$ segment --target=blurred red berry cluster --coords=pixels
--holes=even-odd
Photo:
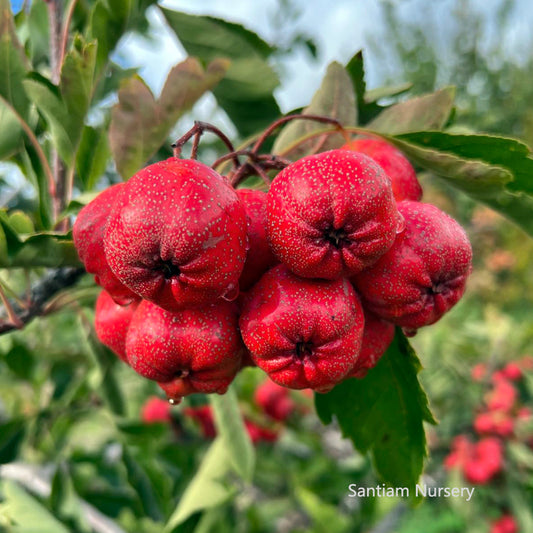
[[[453,439],[450,452],[444,460],[445,469],[458,469],[465,480],[472,484],[485,485],[491,483],[498,485],[505,474],[506,466],[512,459],[507,452],[507,444],[512,442],[521,443],[533,449],[532,410],[524,404],[524,399],[521,394],[521,385],[526,373],[533,368],[533,357],[526,356],[517,361],[511,361],[501,368],[491,372],[487,364],[481,363],[473,367],[470,375],[474,381],[484,384],[487,388],[479,409],[473,419],[472,432],[476,437],[460,434]],[[515,533],[519,531],[515,518],[505,510],[501,517],[497,520],[491,523],[490,533]]]
[[[256,389],[254,395],[254,404],[260,415],[252,419],[248,415],[244,415],[244,424],[251,440],[255,444],[259,442],[273,442],[277,441],[283,429],[282,423],[287,421],[290,416],[297,412],[302,412],[306,410],[305,404],[294,401],[290,390],[277,384],[267,378]],[[180,412],[184,417],[193,421],[204,439],[213,439],[216,435],[216,430],[213,411],[211,405],[189,406],[185,407],[180,411],[176,411],[169,402],[158,397],[150,397],[141,408],[141,419],[145,424],[158,423],[172,423],[172,412]],[[300,394],[312,394],[311,390],[302,390]]]

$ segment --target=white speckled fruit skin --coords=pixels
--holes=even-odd
[[[267,210],[268,238],[275,255],[295,273],[306,278],[336,279],[355,274],[375,263],[391,246],[394,241],[397,229],[401,222],[393,196],[390,181],[379,166],[369,156],[345,150],[333,150],[303,158],[288,166],[275,177],[268,193]],[[342,246],[335,246],[325,236],[331,231],[343,232],[344,236]]]
[[[417,328],[434,323],[446,312],[457,303],[464,293],[467,278],[472,270],[472,250],[468,237],[463,229],[454,219],[431,204],[409,201],[398,202],[398,208],[405,220],[405,229],[398,237],[392,248],[371,268],[362,272],[353,278],[354,283],[364,302],[365,307],[379,316],[406,329],[412,334]]]
[[[240,326],[242,337],[256,365],[268,373],[271,379],[280,385],[295,389],[311,388],[318,392],[325,392],[344,379],[354,366],[360,351],[364,325],[364,315],[358,296],[346,278],[333,281],[303,279],[290,272],[282,263],[268,271],[247,295],[240,319]],[[297,346],[301,343],[310,343],[310,353],[298,355]]]
[[[238,293],[238,280],[245,261],[247,245],[247,222],[244,208],[228,181],[210,168],[197,161],[171,158],[144,168],[127,182],[112,211],[105,236],[105,252],[108,262],[116,276],[137,294],[169,310],[177,310],[213,302],[227,294],[234,298]],[[163,262],[180,270],[170,277],[165,277],[162,267]]]
[[[234,303],[224,301],[202,308],[191,309],[178,312],[167,311],[144,299],[139,305],[133,316],[126,339],[126,352],[129,363],[136,372],[149,379],[157,381],[170,398],[179,401],[182,397],[196,392],[211,393],[224,393],[240,368],[243,346],[237,327],[237,311]]]

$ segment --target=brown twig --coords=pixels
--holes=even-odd
[[[58,53],[59,73],[61,70],[61,66],[62,66],[68,42],[70,24],[74,13],[74,10],[76,6],[77,0],[71,0],[71,1],[66,12],[65,18],[63,22],[62,29],[59,51]]]
[[[32,288],[30,300],[27,308],[23,308],[5,299],[4,304],[6,311],[7,319],[0,319],[0,335],[16,329],[20,329],[30,322],[34,318],[46,314],[46,303],[56,294],[66,288],[73,286],[85,272],[83,268],[65,267],[54,270],[42,279]],[[0,289],[0,298],[2,298],[2,292]]]

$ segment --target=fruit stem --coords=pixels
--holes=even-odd
[[[264,143],[269,136],[279,127],[284,124],[293,120],[307,120],[334,125],[337,130],[343,135],[347,142],[349,141],[349,137],[341,123],[336,119],[327,116],[306,114],[295,114],[291,115],[288,115],[277,120],[268,127],[258,139],[252,148],[252,152],[256,153]]]
[[[227,147],[229,151],[233,153],[235,149],[228,137],[219,129],[215,125],[200,121],[195,121],[193,127],[175,142],[171,145],[173,149],[173,153],[174,157],[180,158],[181,156],[182,147],[194,136],[193,145],[191,155],[191,159],[196,159],[198,148],[200,138],[205,131],[211,132],[217,135]],[[235,169],[239,167],[239,161],[237,156],[233,156],[233,163]]]

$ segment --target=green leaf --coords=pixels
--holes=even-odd
[[[113,0],[109,1],[103,0],[99,0],[95,3],[90,19],[89,33],[91,40],[95,40],[98,44],[95,68],[95,75],[100,76],[108,62],[110,54],[117,44],[120,38],[126,30],[132,9],[132,0]]]
[[[26,426],[27,422],[23,419],[14,419],[0,424],[0,465],[14,461],[17,457],[26,434]]]
[[[55,516],[59,517],[64,521],[69,523],[75,525],[75,530],[81,533],[90,533],[92,530],[86,520],[80,500],[76,493],[66,464],[63,463],[58,466],[52,481],[52,488],[50,496],[50,504]]]
[[[92,95],[97,47],[96,42],[85,43],[78,34],[74,40],[71,50],[66,55],[62,66],[59,87],[69,120],[68,125],[68,132],[75,147],[78,145],[84,125],[85,117],[89,108]]]
[[[337,533],[342,533],[349,530],[350,526],[349,518],[341,513],[337,507],[321,500],[318,495],[309,490],[299,486],[296,491],[296,496],[298,501],[303,508],[313,521],[313,527],[312,531],[316,533],[328,533],[333,531]]]
[[[126,406],[124,397],[119,383],[115,375],[115,367],[118,357],[99,341],[92,327],[86,327],[88,345],[98,364],[100,375],[100,379],[97,387],[103,398],[110,409],[116,416],[124,416],[126,413]]]
[[[48,54],[50,38],[49,33],[48,7],[45,2],[36,1],[31,3],[28,18],[28,32],[30,53],[33,65],[39,65],[40,63],[48,60]]]
[[[344,67],[337,62],[333,62],[328,66],[326,74],[319,89],[315,94],[309,106],[304,110],[304,114],[324,115],[339,120],[344,126],[354,126],[357,121],[357,112],[353,86],[349,76]],[[346,141],[340,134],[330,135],[325,135],[306,141],[296,148],[287,149],[302,137],[313,132],[324,128],[324,124],[306,120],[295,120],[287,125],[274,142],[273,152],[294,159],[298,159],[302,156],[335,148],[342,146]]]
[[[231,386],[224,395],[211,395],[211,401],[214,411],[217,433],[224,442],[229,452],[232,465],[237,473],[246,481],[251,482],[253,475],[255,459],[255,452],[249,436],[244,424],[237,397],[234,390]]]
[[[118,170],[124,179],[128,178],[142,167],[164,142],[175,123],[203,94],[217,84],[226,71],[228,64],[226,60],[215,60],[204,70],[196,59],[188,58],[170,71],[159,100],[155,100],[153,94],[141,78],[135,76],[123,83],[118,95],[119,101],[113,109],[109,133],[110,145]]]
[[[398,487],[414,488],[422,472],[423,462],[427,452],[423,422],[436,423],[429,409],[427,397],[416,377],[421,368],[420,362],[403,334],[398,328],[395,338],[386,353],[364,379],[349,379],[338,385],[330,393],[314,395],[318,414],[324,423],[330,423],[335,416],[345,437],[350,438],[357,449],[363,453],[370,451],[377,471],[384,481]]]
[[[196,474],[185,491],[164,529],[164,533],[170,533],[178,526],[184,522],[195,513],[220,505],[233,497],[235,490],[225,481],[231,468],[231,456],[225,442],[222,438],[217,438],[206,453]]]
[[[123,462],[125,466],[129,483],[137,495],[142,506],[143,513],[150,518],[156,521],[161,521],[163,516],[158,504],[157,499],[149,478],[143,468],[132,456],[127,447],[123,447]]]
[[[4,102],[0,101],[0,160],[4,160],[15,154],[19,150],[22,145],[22,129],[19,122],[9,107]]]
[[[455,94],[455,87],[447,87],[433,93],[413,98],[389,107],[379,114],[375,119],[368,123],[367,127],[377,132],[393,135],[424,130],[440,130],[445,126],[453,109]]]
[[[29,106],[29,101],[23,87],[22,83],[29,69],[29,64],[23,49],[16,35],[14,23],[9,0],[0,0],[0,96],[5,102],[0,101],[0,159],[6,158],[14,153],[21,146],[22,134],[22,129],[8,106],[12,107],[23,119],[27,118]]]
[[[2,483],[5,501],[3,505],[3,511],[17,526],[12,530],[17,533],[69,533],[69,530],[50,513],[46,508],[27,492],[14,482],[8,481]]]
[[[14,342],[12,348],[7,353],[4,359],[6,364],[9,368],[19,379],[30,380],[33,374],[36,364],[36,359],[33,354],[25,345]]]
[[[419,132],[388,138],[415,163],[444,179],[452,186],[461,190],[476,200],[484,203],[498,211],[518,225],[528,233],[533,236],[533,179],[533,163],[528,146],[518,140],[488,135],[462,135],[440,132]]]
[[[364,64],[362,51],[359,51],[352,57],[346,66],[346,70],[350,77],[354,87],[357,105],[357,114],[359,123],[364,124],[379,114],[382,109],[383,108],[373,101],[369,102],[365,101],[366,88]]]
[[[49,125],[54,144],[61,158],[70,166],[75,149],[74,142],[69,133],[69,125],[70,119],[58,88],[38,73],[31,73],[23,83],[25,89],[27,93],[44,117]]]
[[[40,226],[46,229],[50,229],[52,225],[53,213],[52,199],[50,194],[48,181],[40,160],[34,146],[30,143],[26,141],[25,148],[20,155],[20,165],[24,174],[32,184],[37,191],[38,203],[38,210],[37,217],[40,223]]]
[[[111,154],[108,142],[107,132],[103,128],[98,130],[88,126],[84,127],[76,159],[76,170],[84,186],[85,190],[92,190],[105,171]]]
[[[196,56],[206,64],[220,57],[226,57],[232,61],[225,78],[213,91],[218,103],[226,112],[242,136],[248,136],[265,127],[281,114],[277,103],[272,94],[280,79],[266,60],[275,49],[243,26],[212,17],[192,15],[161,8],[166,20],[177,36],[189,55]]]

